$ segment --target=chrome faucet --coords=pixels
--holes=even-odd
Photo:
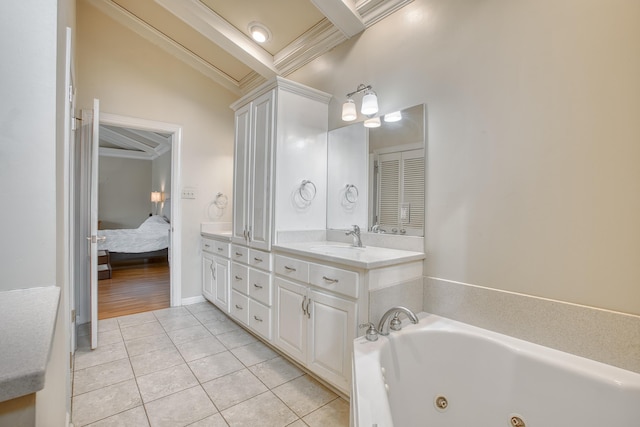
[[[371,232],[375,233],[379,233],[381,234],[386,232],[386,230],[382,229],[379,224],[376,224],[371,228]]]
[[[344,234],[348,235],[352,235],[353,237],[353,246],[356,247],[363,247],[363,246],[360,235],[360,229],[358,225],[353,225],[353,230],[349,231]]]
[[[409,309],[405,307],[401,306],[395,306],[390,309],[384,313],[380,321],[377,329],[379,334],[384,336],[389,335],[389,329],[396,331],[402,330],[402,323],[399,318],[400,313],[404,313],[410,320],[413,324],[417,324],[419,320],[415,313],[414,313]],[[392,315],[393,315],[386,332],[383,330],[386,320]]]

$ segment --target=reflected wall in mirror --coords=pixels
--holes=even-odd
[[[355,224],[369,231],[403,235],[424,236],[425,196],[425,108],[422,104],[394,113],[397,121],[386,121],[383,116],[379,128],[365,128],[362,123],[356,123],[329,132],[328,147],[328,174],[327,227],[331,229],[346,229]],[[353,188],[349,185],[357,187],[357,199],[353,202]]]

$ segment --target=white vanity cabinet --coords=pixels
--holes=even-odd
[[[231,298],[230,313],[237,320],[267,340],[272,340],[272,310],[273,294],[271,270],[271,253],[237,245],[232,245],[231,252]]]
[[[276,254],[275,259],[274,337],[273,344],[343,392],[348,393],[351,373],[351,357],[352,341],[357,336],[358,316],[359,275],[355,272]]]
[[[217,306],[226,313],[229,313],[230,301],[230,290],[229,273],[230,267],[229,250],[230,244],[227,242],[208,237],[202,237],[201,242],[201,246],[202,254],[201,258],[202,278],[202,293],[205,298]]]

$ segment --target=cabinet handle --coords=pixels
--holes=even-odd
[[[242,307],[237,304],[235,304],[236,309],[243,310],[243,307]]]
[[[254,261],[259,262],[263,262],[263,259],[256,257],[254,257]]]
[[[224,250],[224,248],[220,247],[218,247],[217,250],[220,251],[220,252]]]
[[[252,239],[251,238],[251,226],[250,226],[247,232],[247,239],[250,243]]]
[[[298,271],[295,269],[297,268],[290,267],[285,265],[285,267],[284,265],[285,270],[292,272]]]
[[[308,318],[310,319],[310,305],[311,299],[309,298],[307,302],[306,309],[306,313]]]
[[[240,277],[236,275],[237,276],[234,276],[236,280],[243,280],[242,277]]]
[[[263,289],[263,286],[255,283],[254,282],[253,286],[258,289]]]
[[[302,302],[302,310],[305,315],[307,314],[306,310],[305,309],[305,303],[307,299],[307,298],[305,295]]]
[[[213,266],[213,263],[210,267],[212,274],[213,279],[216,280],[216,270]]]
[[[206,248],[210,248],[210,245],[209,244],[205,244],[204,247]]]
[[[326,277],[327,276],[322,276],[322,279],[329,283],[333,284],[334,283],[338,283],[339,281],[338,279],[334,279]]]
[[[259,322],[263,322],[263,319],[259,318],[258,316],[254,315],[254,319]]]
[[[235,255],[238,257],[242,256],[243,254],[239,252],[235,252]]]

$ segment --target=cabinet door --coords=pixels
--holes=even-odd
[[[247,214],[248,210],[249,190],[249,176],[251,169],[249,164],[251,147],[251,104],[249,104],[236,111],[235,116],[235,140],[234,163],[233,200],[233,227],[232,240],[236,243],[246,243],[246,231],[248,227],[248,219]]]
[[[252,148],[249,166],[251,171],[250,182],[249,218],[250,246],[265,250],[270,250],[271,241],[272,195],[272,148],[274,136],[274,101],[275,91],[272,91],[254,100],[251,104],[252,108],[251,116],[252,126]]]
[[[280,278],[275,278],[274,324],[274,344],[279,348],[302,363],[306,363],[307,347],[307,317],[302,307],[307,304],[307,288],[289,281],[284,280]]]
[[[214,271],[214,282],[215,290],[214,288],[215,295],[214,304],[224,311],[228,313],[230,308],[230,292],[229,269],[230,261],[217,257],[213,257]]]
[[[310,301],[309,309],[310,317],[308,323],[308,338],[309,352],[307,361],[309,369],[347,392],[350,388],[351,368],[351,353],[356,331],[356,303],[336,296],[324,294],[310,289],[309,295]]]
[[[210,301],[214,302],[214,276],[215,266],[212,255],[203,252],[201,260],[202,276],[202,293],[205,298]]]

